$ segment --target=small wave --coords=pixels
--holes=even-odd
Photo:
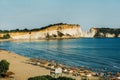
[[[112,66],[115,68],[120,69],[120,67],[116,66]]]

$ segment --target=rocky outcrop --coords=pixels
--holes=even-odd
[[[115,37],[115,34],[106,33],[105,36],[106,37],[110,38]]]
[[[109,37],[107,38],[115,37],[119,37],[120,35],[120,29],[118,28],[96,28],[96,32],[94,36],[95,37]]]
[[[118,36],[120,39],[120,34]]]
[[[91,28],[89,31],[83,32],[83,37],[87,38],[85,37],[90,38],[98,37],[101,38],[106,37],[107,38],[120,37],[120,29],[118,28]]]
[[[17,40],[23,39],[21,40],[26,39],[24,40],[33,39],[57,39],[72,38],[77,38],[82,37],[82,31],[80,26],[79,25],[71,24],[53,24],[55,25],[51,25],[46,27],[41,28],[40,30],[34,31],[31,30],[26,32],[9,32],[9,34],[11,38],[12,39],[16,39],[14,40],[19,39]]]
[[[91,28],[90,30],[82,33],[83,35],[82,36],[86,38],[93,38],[95,35],[97,31],[97,29],[95,28]]]
[[[12,32],[14,33],[9,33],[12,40],[13,39],[20,39],[18,40],[23,39],[21,40],[26,39],[24,40],[29,39],[30,39],[30,35],[29,32]]]
[[[32,40],[37,39],[58,39],[73,38],[81,38],[79,37],[89,38],[100,37],[98,38],[107,37],[109,38],[114,37],[120,37],[120,29],[110,28],[92,28],[88,31],[84,32],[82,31],[80,26],[75,24],[68,24],[58,23],[60,24],[56,24],[48,25],[48,26],[37,29],[27,30],[29,29],[20,30],[18,29],[10,31],[6,31],[6,32],[4,31],[0,32],[0,38],[3,39],[8,39],[10,34],[10,38],[16,40],[25,40],[34,39]]]

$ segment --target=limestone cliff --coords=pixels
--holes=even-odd
[[[96,33],[95,33],[94,37],[109,37],[107,38],[116,37],[120,37],[120,28],[92,28],[95,29]]]
[[[86,38],[93,38],[97,32],[97,29],[96,28],[92,28],[88,31],[86,31],[82,33],[82,36]]]
[[[90,30],[82,33],[82,36],[86,38],[86,37],[89,38],[99,37],[100,38],[107,37],[107,38],[120,37],[120,29],[118,28],[91,28]]]
[[[36,31],[32,30],[31,30],[24,32],[8,32],[9,36],[10,34],[11,39],[19,39],[17,40],[24,39],[26,40],[31,39],[57,39],[72,38],[78,38],[82,36],[82,31],[80,26],[79,25],[71,24],[52,24],[54,25],[50,25],[42,28]],[[6,34],[5,32],[4,34],[0,34],[2,35]]]

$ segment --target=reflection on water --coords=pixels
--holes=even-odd
[[[28,57],[32,57],[48,59],[54,59],[59,62],[61,62],[75,66],[85,66],[91,68],[101,69],[115,71],[120,71],[120,57],[119,59],[120,53],[120,43],[119,45],[120,39],[118,38],[103,38],[97,39],[94,38],[90,39],[78,39],[60,40],[53,40],[29,41],[18,41],[4,42],[0,43],[0,48],[4,49],[9,50],[18,54],[23,55]]]

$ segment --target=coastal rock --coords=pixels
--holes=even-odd
[[[30,37],[29,33],[25,32],[20,32],[22,33],[18,32],[15,32],[17,33],[10,33],[11,38],[14,39],[23,39],[21,40],[25,39],[25,40],[30,38]]]
[[[119,37],[120,32],[120,28],[96,28],[96,32],[94,36],[95,37],[109,37],[107,38]]]
[[[23,39],[27,39],[25,40],[32,39],[55,39],[60,38],[58,39],[71,38],[77,38],[82,37],[82,31],[80,26],[75,24],[55,24],[50,26],[49,26],[41,29],[37,31],[23,32],[19,32],[9,33],[12,39],[20,39],[18,40]]]
[[[115,34],[106,33],[106,35],[105,36],[109,38],[115,37]]]
[[[0,32],[0,38],[3,39],[8,39],[10,38],[14,40],[28,40],[43,39],[61,39],[76,38],[81,38],[81,37],[85,38],[89,38],[100,37],[98,38],[106,37],[110,38],[115,37],[120,37],[120,29],[118,28],[98,28],[94,27],[92,28],[88,31],[82,31],[80,25],[74,24],[58,23],[56,24],[52,24],[45,27],[40,28],[36,29],[28,30],[29,29],[19,30],[20,29],[12,30],[11,31],[5,30]]]
[[[120,37],[120,34],[117,36]]]
[[[97,31],[97,28],[91,28],[90,30],[82,33],[82,36],[86,38],[93,38],[95,35]]]

